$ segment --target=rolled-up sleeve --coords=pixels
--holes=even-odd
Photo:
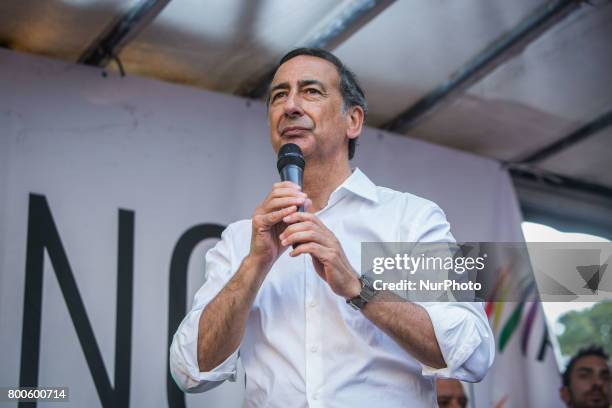
[[[432,322],[436,338],[446,364],[445,368],[435,369],[422,364],[422,374],[428,376],[437,376],[447,378],[455,378],[463,381],[478,382],[483,378],[492,364],[495,354],[494,339],[481,303],[477,302],[469,303],[465,302],[433,303],[418,303],[426,310]]]
[[[235,381],[237,369],[238,349],[233,352],[226,360],[209,372],[203,372],[199,370],[197,345],[198,341],[199,324],[201,313],[211,300],[220,292],[230,279],[235,271],[232,264],[231,238],[232,232],[232,224],[222,234],[221,240],[206,255],[206,275],[205,282],[195,295],[191,310],[182,321],[173,337],[169,358],[171,373],[176,384],[185,392],[194,393],[206,391],[215,387],[226,380]]]
[[[481,381],[493,363],[495,352],[495,342],[483,305],[479,302],[416,302],[426,310],[432,323],[437,341],[446,364],[445,368],[435,369],[422,364],[422,371],[423,375],[458,379],[463,381],[476,382]],[[443,211],[432,202],[428,202],[416,218],[416,222],[406,234],[409,242],[456,242],[450,231],[450,226]]]

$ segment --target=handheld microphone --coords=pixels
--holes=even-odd
[[[305,162],[303,154],[299,146],[289,142],[281,147],[278,154],[277,167],[282,181],[289,181],[299,185],[303,189],[303,173],[305,165]],[[298,211],[304,211],[303,206],[299,206]]]

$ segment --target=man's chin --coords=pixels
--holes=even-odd
[[[586,408],[607,408],[610,406],[610,402],[602,395],[603,396],[587,396],[584,401],[583,405],[578,405],[578,406]]]

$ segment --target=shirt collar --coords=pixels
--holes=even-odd
[[[336,191],[344,190],[366,199],[375,203],[378,203],[378,195],[376,186],[359,168],[355,168],[350,176],[340,185]]]

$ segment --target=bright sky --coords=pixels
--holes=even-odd
[[[527,242],[611,242],[604,238],[592,235],[579,233],[568,233],[562,232],[548,226],[529,222],[523,222],[522,227],[523,233]],[[582,310],[592,306],[596,303],[584,302],[544,302],[542,303],[545,314],[549,322],[549,327],[553,332],[555,337],[563,332],[564,326],[558,322],[559,317],[568,311],[577,310]],[[557,347],[556,354],[560,357],[559,351]]]

